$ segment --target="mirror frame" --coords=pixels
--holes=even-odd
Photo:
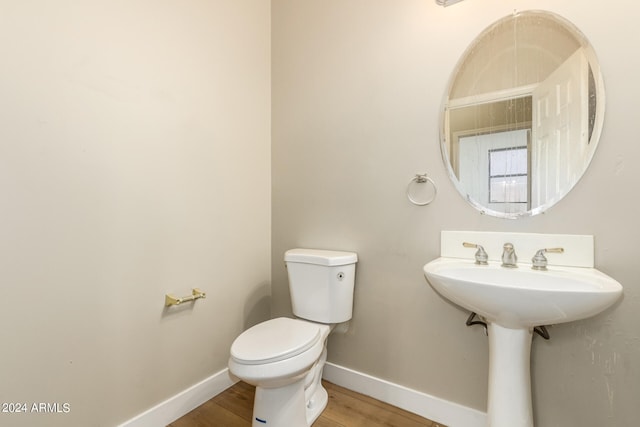
[[[440,144],[442,158],[450,178],[457,190],[466,201],[482,214],[501,218],[514,219],[532,216],[543,213],[564,198],[577,184],[582,178],[589,167],[597,149],[604,123],[606,101],[605,96],[604,83],[599,64],[594,49],[584,34],[572,23],[558,14],[544,10],[526,10],[512,13],[499,19],[491,24],[478,34],[465,50],[459,59],[449,79],[443,98],[440,110]],[[596,101],[593,130],[588,144],[595,144],[583,170],[580,175],[570,186],[541,205],[523,212],[501,212],[487,207],[470,197],[468,193],[457,178],[448,154],[447,142],[449,131],[448,114],[450,95],[460,71],[471,53],[478,49],[484,38],[492,32],[496,27],[504,24],[508,21],[523,15],[529,15],[552,20],[561,25],[576,38],[577,43],[582,47],[594,78],[595,86]]]

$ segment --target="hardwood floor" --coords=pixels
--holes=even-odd
[[[329,402],[325,410],[312,426],[314,427],[446,427],[429,420],[374,399],[327,382],[322,381],[329,394]],[[240,381],[224,392],[172,423],[167,427],[251,427],[254,391],[254,387]]]

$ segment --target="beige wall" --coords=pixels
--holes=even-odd
[[[538,426],[627,426],[640,416],[640,286],[636,283],[637,221],[640,205],[632,199],[640,180],[630,161],[640,157],[640,146],[634,142],[640,58],[634,54],[637,37],[610,28],[633,28],[640,6],[627,1],[624,8],[575,0],[469,0],[445,9],[428,0],[279,0],[265,1],[109,2],[31,1],[2,6],[0,17],[0,283],[1,299],[0,401],[70,403],[71,413],[53,416],[0,414],[0,424],[20,426],[116,425],[225,367],[230,343],[241,330],[268,316],[270,268],[272,272],[273,316],[291,313],[282,253],[295,246],[356,250],[360,255],[354,316],[349,334],[330,338],[330,361],[482,410],[486,403],[487,341],[480,329],[463,326],[467,313],[441,300],[423,280],[421,265],[437,256],[441,229],[495,230],[596,235],[596,266],[624,283],[625,299],[595,319],[551,327],[552,341],[535,340],[533,351],[534,399]],[[551,9],[575,23],[590,39],[600,59],[607,92],[607,115],[601,145],[587,174],[569,196],[545,215],[514,222],[481,216],[459,198],[441,162],[438,141],[439,106],[450,72],[469,42],[487,25],[516,9]],[[437,200],[427,208],[412,207],[403,195],[409,179],[426,170],[441,188]],[[163,310],[164,293],[186,294],[196,285],[209,293],[207,299],[177,310]],[[270,87],[273,92],[272,150],[270,154]]]
[[[71,413],[52,415],[0,415],[1,426],[115,426],[226,367],[230,343],[246,326],[268,317],[270,262],[270,4],[265,1],[65,1],[4,2],[0,7],[0,338],[0,402],[69,403]],[[208,299],[176,309],[163,310],[165,292],[188,295],[193,287],[202,287]]]
[[[468,406],[485,410],[488,343],[480,328],[465,328],[466,312],[444,301],[425,282],[420,268],[438,255],[440,230],[491,230],[595,235],[597,267],[620,281],[626,289],[623,301],[594,319],[551,327],[552,340],[534,339],[532,362],[536,425],[542,427],[620,427],[632,425],[640,416],[640,287],[636,257],[638,252],[640,205],[636,199],[640,176],[632,162],[640,158],[636,127],[640,56],[633,54],[639,39],[627,31],[612,31],[612,28],[635,28],[640,6],[633,2],[615,4],[574,0],[469,0],[447,8],[438,7],[432,0],[272,0],[272,152],[273,178],[272,279],[273,315],[291,314],[286,275],[281,256],[286,249],[297,246],[353,250],[359,252],[354,315],[350,332],[330,338],[329,361]],[[486,26],[516,9],[546,9],[560,14],[578,26],[590,40],[600,60],[607,91],[607,111],[601,142],[590,169],[572,192],[546,214],[522,220],[504,220],[480,215],[462,199],[448,178],[439,153],[439,109],[449,76],[463,50]],[[412,206],[405,197],[406,185],[415,173],[427,171],[441,189],[435,202],[427,207]]]

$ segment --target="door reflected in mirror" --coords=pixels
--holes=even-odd
[[[503,18],[486,29],[470,46],[460,60],[445,95],[441,133],[443,157],[456,186],[467,201],[484,213],[500,217],[513,218],[541,213],[565,196],[581,177],[591,161],[600,135],[604,114],[604,89],[595,54],[585,37],[569,22],[549,12],[527,11]]]

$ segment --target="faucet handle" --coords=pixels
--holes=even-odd
[[[477,250],[475,254],[475,263],[479,265],[488,265],[488,255],[482,246],[478,244],[463,242],[463,246],[467,248],[477,248]]]
[[[544,254],[547,253],[564,253],[564,248],[559,247],[557,248],[547,248],[538,250],[532,259],[532,269],[536,270],[540,270],[542,271],[547,270],[547,259]]]

